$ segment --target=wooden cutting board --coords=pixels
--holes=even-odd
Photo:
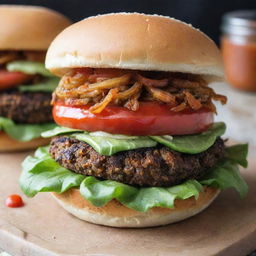
[[[94,225],[79,220],[71,216],[58,206],[49,193],[41,193],[34,198],[28,199],[24,196],[26,207],[14,209],[5,207],[4,200],[9,194],[21,193],[17,183],[20,171],[20,163],[25,156],[24,152],[15,154],[0,154],[0,161],[0,238],[0,247],[14,256],[74,256],[101,255],[108,256],[112,255],[119,256],[160,256],[198,256],[217,255],[242,256],[256,249],[256,161],[251,156],[250,167],[243,174],[249,184],[250,190],[249,195],[245,200],[241,200],[235,192],[230,190],[223,192],[209,208],[199,215],[182,222],[164,227],[141,229],[118,229]]]

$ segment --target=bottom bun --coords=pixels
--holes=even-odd
[[[4,132],[0,132],[0,152],[12,152],[23,151],[36,148],[37,147],[49,144],[49,139],[41,138],[37,138],[30,141],[25,142],[21,142],[13,139],[5,133]]]
[[[175,200],[175,207],[171,209],[167,208],[156,207],[146,212],[139,212],[128,208],[114,199],[102,207],[98,207],[94,206],[88,201],[82,197],[78,189],[71,189],[61,194],[56,193],[52,193],[57,202],[67,211],[80,219],[96,224],[115,227],[121,227],[138,228],[158,226],[174,223],[188,218],[197,214],[209,206],[214,199],[216,198],[220,191],[218,189],[209,187],[204,187],[204,190],[200,194],[197,200],[193,197],[185,200]]]

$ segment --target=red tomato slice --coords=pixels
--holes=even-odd
[[[201,133],[209,128],[213,122],[213,113],[207,109],[201,109],[198,111],[193,111],[188,109],[177,113],[170,110],[170,108],[166,105],[159,104],[155,102],[146,102],[140,103],[139,111],[133,112],[123,107],[113,106],[108,106],[99,114],[93,114],[88,111],[90,105],[82,106],[70,106],[59,102],[53,107],[53,116],[56,123],[62,126],[67,127],[89,131],[103,131],[114,134],[139,135],[180,135]]]
[[[21,72],[10,72],[6,70],[0,70],[0,90],[3,90],[11,88],[21,84],[30,80],[32,76]]]

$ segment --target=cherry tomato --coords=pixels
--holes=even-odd
[[[10,72],[6,70],[0,70],[0,90],[3,90],[11,88],[21,84],[30,80],[32,76],[21,72]]]
[[[15,194],[8,196],[5,202],[6,206],[13,208],[22,207],[24,204],[22,199],[19,195]]]
[[[209,110],[204,108],[197,111],[187,109],[180,112],[174,112],[166,105],[155,102],[141,102],[138,111],[133,112],[124,107],[112,106],[108,106],[99,114],[93,114],[88,111],[90,105],[82,106],[72,106],[57,102],[53,109],[53,116],[56,123],[62,126],[89,131],[103,131],[115,134],[138,135],[180,135],[201,133],[209,128],[213,122],[213,113]]]

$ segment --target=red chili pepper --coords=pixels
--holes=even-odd
[[[22,199],[21,196],[17,195],[18,194],[14,194],[9,196],[8,196],[5,202],[6,206],[9,207],[14,208],[21,207],[25,204],[24,203]]]

